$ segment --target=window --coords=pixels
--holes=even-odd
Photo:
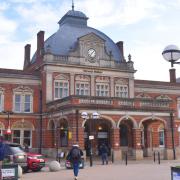
[[[0,111],[1,113],[4,109],[4,96],[2,92],[0,92]]]
[[[126,85],[116,85],[115,88],[115,95],[116,97],[127,98],[128,96],[128,86]]]
[[[32,146],[32,131],[30,130],[20,129],[22,130],[17,129],[15,130],[13,130],[12,139],[14,143],[17,143],[22,145],[22,146],[26,144],[27,145],[30,147]]]
[[[17,112],[23,112],[27,113],[32,112],[32,96],[31,94],[17,93],[14,95],[14,111]]]
[[[76,82],[76,95],[90,95],[90,90],[89,83],[82,83],[78,82],[77,84]]]
[[[68,144],[68,131],[66,130],[60,130],[60,146],[62,147],[66,147]]]
[[[105,97],[109,96],[109,84],[102,84],[98,83],[97,85],[96,83],[96,96],[107,96]]]
[[[159,145],[160,147],[164,147],[165,146],[164,135],[164,129],[160,129],[159,132]]]
[[[180,98],[178,98],[177,101],[177,106],[178,118],[180,118]]]
[[[54,85],[54,89],[55,93],[54,92],[55,95],[55,99],[59,99],[69,96],[69,85],[68,81],[55,81]]]

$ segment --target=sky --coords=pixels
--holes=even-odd
[[[162,56],[162,52],[167,45],[173,44],[180,47],[180,25],[179,21],[180,13],[180,0],[173,0],[169,1],[161,0],[74,0],[75,10],[81,11],[89,17],[88,26],[92,27],[101,31],[110,37],[114,42],[123,41],[124,43],[124,51],[125,59],[127,60],[130,53],[135,66],[133,67],[138,71],[134,74],[136,79],[162,81],[169,81],[169,75],[170,63],[164,60]],[[36,49],[36,34],[41,30],[45,31],[45,39],[46,39],[60,28],[57,23],[68,10],[71,10],[72,0],[0,0],[0,68],[17,69],[22,69],[24,60],[24,46],[27,44],[31,44],[31,55],[32,57]],[[177,77],[180,77],[180,65],[175,65]]]

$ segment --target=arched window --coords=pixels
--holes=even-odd
[[[66,120],[65,119],[61,119],[63,120],[60,120],[60,124],[59,131],[60,134],[59,139],[59,144],[61,147],[65,147],[68,146],[68,124]]]

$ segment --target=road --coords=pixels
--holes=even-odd
[[[96,163],[93,167],[89,167],[89,164],[86,165],[85,169],[80,170],[79,176],[79,180],[169,180],[171,179],[170,172],[170,167],[180,165],[180,161],[176,160],[177,161],[163,161],[160,165],[157,163],[153,163],[152,161],[146,162],[131,162],[126,166],[123,162],[119,163],[104,165],[99,164],[101,163]],[[71,170],[66,170],[63,166],[60,171],[56,172],[49,172],[49,171],[48,167],[45,167],[41,172],[37,172],[37,173],[30,172],[26,174],[23,174],[22,178],[20,179],[25,180],[72,180],[73,178],[73,171]]]

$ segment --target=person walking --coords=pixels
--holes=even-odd
[[[102,143],[102,145],[100,147],[100,153],[102,160],[102,165],[106,164],[105,163],[105,161],[107,165],[108,163],[108,147],[104,144],[106,143]]]
[[[78,144],[74,144],[76,145],[73,145],[68,155],[67,160],[68,158],[71,162],[73,167],[74,179],[77,180],[78,178],[79,169],[79,165],[81,161],[81,156],[83,156],[83,153],[81,149],[80,149]]]
[[[4,141],[4,137],[0,135],[0,180],[2,180],[2,166],[5,155],[5,148]]]

